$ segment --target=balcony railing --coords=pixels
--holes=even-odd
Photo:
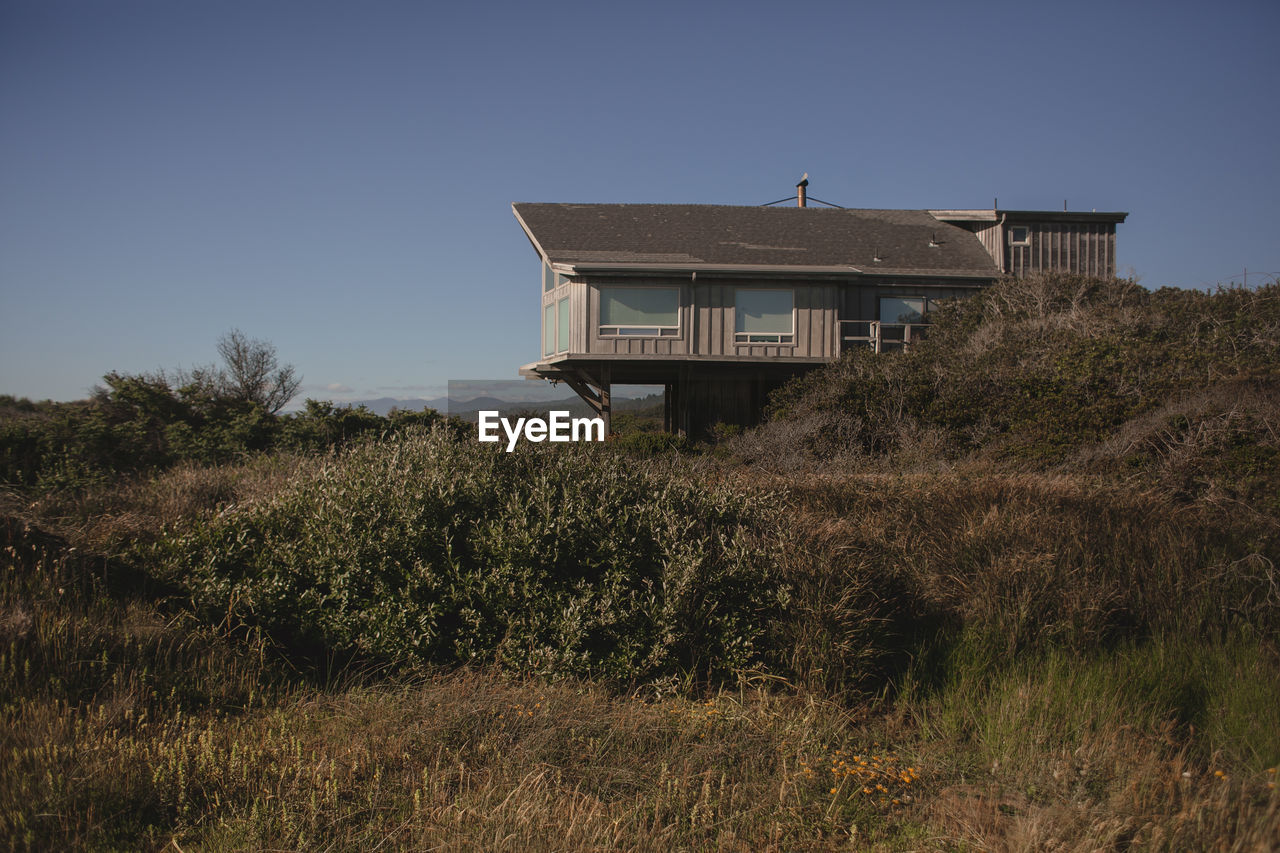
[[[877,353],[905,350],[924,337],[929,326],[925,323],[887,323],[869,320],[849,320],[840,322],[841,340],[841,353],[853,348],[866,347]]]

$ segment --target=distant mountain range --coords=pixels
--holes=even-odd
[[[387,397],[343,403],[352,407],[362,406],[379,415],[386,416],[393,408],[405,411],[418,411],[427,408],[473,421],[478,419],[478,411],[497,411],[503,415],[522,412],[544,413],[553,410],[568,410],[572,415],[581,416],[591,414],[588,405],[574,394],[565,398],[548,401],[508,400],[490,396],[484,396],[462,401],[442,397],[429,399],[415,398],[408,399]],[[650,395],[642,398],[614,398],[614,411],[623,411],[644,408],[661,403],[661,395]]]

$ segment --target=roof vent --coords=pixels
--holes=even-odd
[[[803,208],[807,207],[807,195],[808,177],[806,171],[799,182],[796,186],[797,190],[797,201],[798,207]]]

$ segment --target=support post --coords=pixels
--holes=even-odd
[[[601,374],[599,386],[599,392],[601,400],[601,416],[604,422],[604,430],[606,438],[611,434],[611,369],[606,365],[601,368]]]
[[[611,427],[611,411],[610,370],[608,366],[603,366],[598,377],[593,376],[585,370],[579,370],[576,375],[565,375],[563,379],[596,414],[603,420],[605,435],[609,436]]]

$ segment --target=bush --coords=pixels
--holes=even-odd
[[[327,451],[370,436],[445,422],[455,434],[466,426],[428,409],[417,412],[394,410],[385,418],[361,406],[335,406],[327,401],[307,400],[303,411],[285,416],[275,415],[258,403],[227,397],[207,382],[190,382],[177,389],[163,373],[128,375],[112,372],[103,377],[108,386],[97,390],[91,400],[69,403],[39,403],[0,397],[0,482],[43,492],[82,490],[111,483],[124,475],[153,473],[184,462],[215,465],[278,449],[306,452]]]
[[[630,432],[611,436],[611,446],[632,456],[643,458],[650,458],[667,454],[689,452],[692,446],[685,436],[659,432]]]
[[[650,474],[600,447],[526,448],[512,454],[451,438],[443,427],[409,432],[357,447],[300,477],[269,499],[228,510],[160,544],[166,575],[186,588],[209,615],[263,626],[301,651],[347,653],[402,665],[493,661],[510,670],[632,681],[676,674],[716,677],[766,662],[768,631],[787,599],[775,569],[781,549],[777,500]]]

